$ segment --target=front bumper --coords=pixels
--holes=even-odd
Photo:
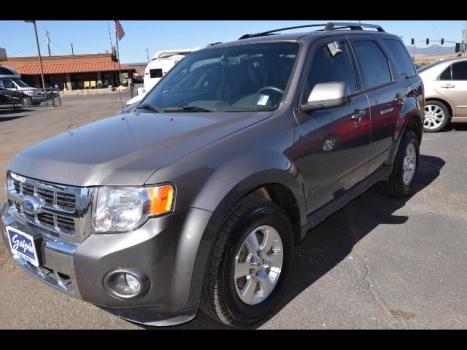
[[[20,258],[15,258],[16,262],[30,273],[45,283],[66,293],[99,306],[121,317],[135,322],[153,325],[168,325],[186,322],[196,317],[204,272],[205,248],[208,243],[202,240],[211,212],[199,209],[192,208],[159,218],[150,219],[145,225],[131,232],[118,234],[92,234],[80,244],[66,243],[52,240],[43,235],[39,253],[42,257],[42,264],[38,269]],[[148,277],[150,285],[146,293],[134,299],[124,300],[111,296],[105,289],[103,283],[104,276],[109,272],[120,268],[138,269]],[[41,235],[37,228],[21,222],[9,214],[6,203],[0,208],[0,231],[8,248],[6,226],[11,226],[33,235]]]
[[[45,96],[41,95],[42,96],[30,96],[33,103],[39,103],[43,101],[44,101]]]

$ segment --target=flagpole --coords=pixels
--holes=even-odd
[[[115,29],[115,37],[116,41],[117,57],[118,64],[119,70],[119,74],[118,79],[119,87],[121,84],[121,67],[120,62],[119,49],[117,33],[116,26]]]

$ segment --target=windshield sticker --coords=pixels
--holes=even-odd
[[[269,97],[268,95],[260,95],[258,99],[257,105],[261,105],[264,106],[267,104]]]

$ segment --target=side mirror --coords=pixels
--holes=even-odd
[[[319,83],[314,86],[308,98],[306,103],[302,105],[302,109],[306,111],[320,109],[335,107],[343,105],[347,102],[346,91],[346,84],[343,82],[330,82],[328,83]]]

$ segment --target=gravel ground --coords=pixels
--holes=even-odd
[[[371,191],[363,195],[335,214],[310,233],[305,241],[297,249],[292,281],[282,307],[277,314],[259,327],[266,329],[337,329],[460,328],[467,328],[467,125],[456,125],[450,131],[434,134],[425,134],[421,150],[421,163],[416,194],[404,201],[387,198]],[[120,319],[92,305],[67,296],[44,285],[13,264],[2,241],[0,243],[0,328],[60,328],[64,329],[103,328],[139,328],[140,326]],[[94,96],[69,96],[63,98],[63,106],[55,108],[36,108],[17,113],[0,112],[0,174],[4,174],[8,163],[23,148],[62,131],[112,115],[120,106],[119,94]],[[201,313],[192,322],[172,328],[222,328]],[[4,200],[4,176],[0,176],[0,201]],[[130,96],[122,95],[122,101],[128,100]]]

